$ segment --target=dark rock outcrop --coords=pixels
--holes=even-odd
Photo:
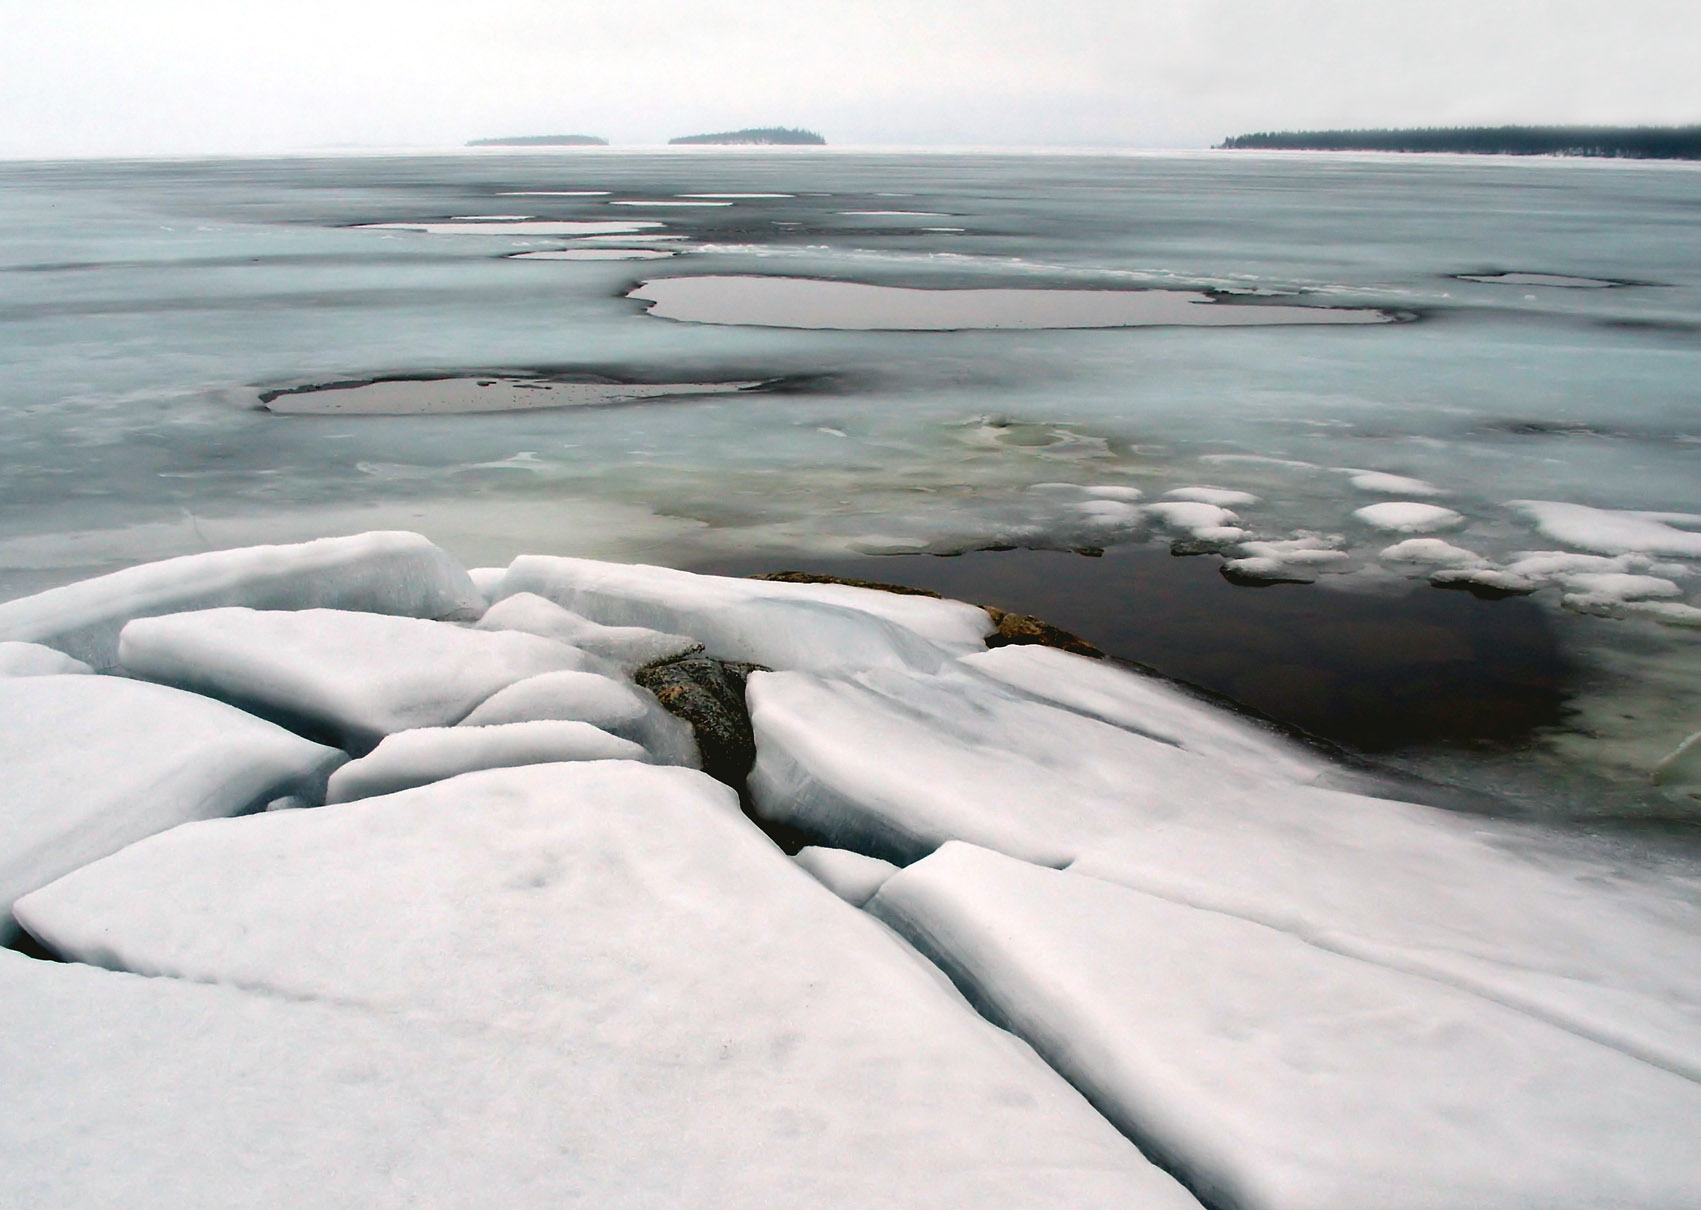
[[[757,665],[721,661],[699,653],[650,664],[635,672],[635,683],[650,691],[668,711],[685,720],[693,730],[705,773],[742,792],[755,757],[755,744],[744,692],[748,674],[761,668]]]
[[[1080,637],[1033,616],[1013,613],[989,606],[986,609],[998,630],[986,639],[989,648],[1011,645],[1045,645],[1092,658],[1104,658],[1104,652]]]

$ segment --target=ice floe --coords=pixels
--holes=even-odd
[[[333,804],[388,794],[479,770],[568,761],[617,760],[649,761],[649,754],[639,745],[584,721],[541,720],[468,727],[419,728],[388,735],[368,755],[344,765],[330,776],[325,801]]]
[[[231,607],[136,620],[125,627],[119,643],[120,660],[131,674],[200,692],[337,739],[340,744],[363,750],[395,731],[457,723],[498,689],[544,672],[584,668],[591,658],[577,649],[536,636],[508,631],[478,631],[432,621],[335,610],[266,611]]]
[[[130,619],[223,605],[241,605],[265,609],[331,608],[431,618],[476,618],[483,609],[483,599],[458,563],[424,537],[406,532],[379,532],[287,545],[250,547],[191,555],[143,565],[0,604],[0,638],[42,643],[103,669],[116,664],[118,633]]]
[[[226,1087],[241,1138],[258,1105],[268,1110],[265,1150],[346,1195],[345,1161],[358,1182],[387,1173],[374,1206],[444,1203],[471,1179],[453,1164],[495,1165],[490,1181],[453,1204],[478,1204],[527,1177],[512,1204],[811,1206],[1196,1208],[1192,1197],[1149,1162],[1023,1044],[985,1022],[880,924],[842,904],[740,817],[733,793],[698,773],[615,761],[481,772],[380,799],[179,829],[37,892],[22,909],[30,930],[60,952],[159,977],[144,983],[90,971],[7,981],[7,1006],[39,1004],[51,979],[83,996],[57,1046],[49,1010],[8,1011],[7,1020],[42,1023],[9,1071],[9,1092],[41,1097],[27,1148],[63,1162],[60,1144],[125,1141],[100,1153],[104,1170],[152,1172],[147,1154],[133,1167],[127,1152],[170,1118],[149,1095],[125,1096],[140,1073],[117,1046],[73,1067],[66,1059],[110,1022],[124,1022],[114,1041],[149,1035],[152,1002],[165,1002],[164,1023],[188,1034],[180,1053],[153,1042],[132,1049],[154,1065],[148,1088]],[[229,1173],[162,1130],[173,1188],[228,1187]],[[365,1088],[386,1110],[334,1120],[365,1146],[322,1156],[302,1121],[361,1104]],[[269,1022],[299,1016],[282,1058]],[[344,1085],[328,1102],[308,1096],[319,1073]],[[268,1004],[231,1022],[221,1005]],[[440,1162],[454,1177],[441,1189],[430,1180]],[[122,1003],[106,1014],[100,979]],[[208,1019],[169,1006],[177,993]]]
[[[1459,512],[1438,505],[1405,501],[1392,501],[1366,506],[1353,510],[1353,517],[1375,528],[1392,532],[1421,533],[1452,528],[1462,525],[1465,519]]]
[[[1247,537],[1247,532],[1238,525],[1239,517],[1229,509],[1218,504],[1194,500],[1174,500],[1142,505],[1142,513],[1169,529],[1184,532],[1201,541],[1228,543]]]
[[[1352,486],[1362,491],[1381,494],[1409,496],[1437,496],[1443,494],[1440,489],[1424,480],[1383,472],[1342,468]]]
[[[1509,505],[1530,517],[1539,531],[1558,542],[1607,555],[1635,552],[1701,558],[1701,514],[1603,509],[1571,503],[1517,499]]]
[[[94,672],[90,666],[55,649],[34,643],[7,640],[0,642],[0,677],[24,677],[31,676],[88,674]]]
[[[937,667],[947,657],[980,649],[993,624],[984,610],[961,603],[841,585],[798,584],[703,575],[653,566],[612,564],[564,557],[523,556],[513,562],[497,591],[498,598],[528,591],[606,625],[645,627],[690,635],[705,644],[711,655],[778,668],[814,669],[863,665]]]
[[[0,940],[13,931],[5,911],[18,896],[139,839],[187,821],[257,810],[274,797],[301,791],[316,802],[326,776],[345,756],[221,703],[170,688],[114,677],[80,674],[0,678],[0,878]]]
[[[1464,567],[1481,566],[1485,562],[1482,557],[1474,552],[1435,538],[1410,538],[1384,548],[1378,557],[1391,562],[1403,562],[1441,567]]]
[[[1352,562],[1352,555],[1339,549],[1339,537],[1303,533],[1293,538],[1276,540],[1253,540],[1241,542],[1233,547],[1233,556],[1224,561],[1223,572],[1232,579],[1272,582],[1313,582],[1320,572],[1338,570]]]
[[[955,843],[888,879],[869,906],[953,974],[973,1000],[1030,1042],[1148,1151],[1178,1173],[1208,1204],[1250,1210],[1619,1205],[1678,1210],[1701,1192],[1701,1089],[1696,1083],[1452,986],[1334,953],[1293,934],[1076,874],[1046,869]]]
[[[878,891],[880,886],[900,868],[892,863],[847,850],[807,845],[794,855],[794,860],[831,891],[853,906],[862,906]]]
[[[543,720],[575,720],[592,724],[609,733],[640,745],[660,763],[697,766],[698,755],[688,724],[664,710],[652,693],[593,672],[563,671],[531,677],[498,691],[472,711],[459,726],[478,727]]]
[[[442,222],[362,224],[353,229],[413,232],[428,234],[467,234],[511,236],[548,236],[623,235],[664,226],[662,222],[649,220],[593,221],[546,221],[513,222]]]
[[[1255,494],[1238,490],[1207,486],[1188,486],[1168,490],[1164,494],[1168,499],[1200,502],[1229,509],[1257,504],[1259,499]]]
[[[521,631],[562,642],[594,654],[629,670],[645,664],[675,657],[703,647],[701,643],[687,635],[670,634],[640,626],[606,626],[565,609],[535,593],[522,591],[498,598],[476,625],[479,629]],[[493,595],[501,593],[501,579],[508,569],[502,569],[489,588]]]

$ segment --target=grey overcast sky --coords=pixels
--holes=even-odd
[[[809,126],[838,144],[1202,147],[1233,133],[1272,128],[1499,123],[1701,123],[1701,0],[641,0],[0,0],[0,157],[287,151],[340,145],[448,146],[488,135],[585,132],[623,144],[659,143],[676,134],[766,124]]]

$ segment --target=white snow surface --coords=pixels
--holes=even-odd
[[[1239,517],[1230,510],[1217,504],[1192,500],[1174,500],[1143,505],[1142,512],[1168,528],[1189,532],[1192,536],[1205,540],[1232,541],[1246,536],[1244,530],[1238,527]]]
[[[12,932],[7,910],[15,898],[139,839],[185,822],[252,810],[299,787],[314,795],[343,755],[223,704],[162,686],[113,677],[77,674],[0,678],[0,881],[0,937]]]
[[[51,675],[75,675],[93,673],[89,665],[52,648],[35,643],[7,640],[0,642],[0,677],[21,677]]]
[[[1239,506],[1248,506],[1258,503],[1259,497],[1251,493],[1239,490],[1208,486],[1187,486],[1166,491],[1163,495],[1172,500],[1200,502],[1230,509]]]
[[[605,563],[567,557],[523,556],[513,562],[498,591],[499,598],[529,591],[605,625],[638,626],[694,636],[717,658],[754,662],[773,668],[820,669],[854,666],[937,668],[951,656],[981,649],[993,626],[985,611],[964,603],[833,584],[801,584],[704,575],[659,567]]]
[[[1607,555],[1635,552],[1701,558],[1701,514],[1602,509],[1571,503],[1516,499],[1508,504],[1531,518],[1539,531],[1558,542]]]
[[[273,717],[298,720],[335,732],[346,745],[367,748],[392,731],[455,724],[495,691],[541,672],[583,668],[590,658],[576,649],[528,634],[478,631],[436,621],[335,610],[265,611],[231,607],[140,619],[125,626],[118,649],[124,667],[131,673],[237,703]]]
[[[1485,560],[1474,552],[1435,538],[1409,538],[1384,548],[1378,556],[1386,561],[1415,563],[1441,567],[1479,567],[1485,565]]]
[[[1443,494],[1440,489],[1427,481],[1385,472],[1342,468],[1352,486],[1359,490],[1379,494],[1409,496],[1437,496]]]
[[[665,633],[640,626],[605,626],[566,609],[532,592],[518,592],[496,601],[477,624],[479,629],[520,631],[563,642],[600,656],[629,671],[655,661],[673,658],[700,648],[702,644],[690,636]]]
[[[1353,510],[1354,517],[1375,528],[1391,532],[1420,533],[1452,528],[1463,523],[1464,517],[1456,511],[1437,505],[1407,501],[1390,501],[1384,503],[1369,505]]]
[[[130,619],[226,605],[271,609],[329,608],[431,618],[476,618],[483,610],[485,600],[457,562],[419,534],[395,531],[322,539],[305,543],[214,551],[142,565],[0,604],[0,638],[44,643],[104,670],[115,665],[118,634]]]
[[[389,735],[369,754],[342,766],[329,779],[326,802],[335,804],[393,793],[474,771],[555,762],[621,760],[648,762],[651,757],[641,746],[582,721],[546,720],[473,727],[418,728]]]
[[[1071,868],[1143,891],[1293,933],[1315,945],[1466,988],[1661,1066],[1701,1080],[1701,911],[1650,890],[1603,884],[1594,870],[1517,855],[1518,833],[1440,810],[1299,783],[1260,756],[1243,763],[1221,748],[1191,751],[1031,697],[980,674],[966,664],[937,674],[879,670],[834,677],[797,673],[757,673],[747,691],[759,753],[748,784],[758,813],[842,847],[906,864],[957,838],[1041,865]]]
[[[137,1000],[184,995],[210,1022],[168,1011],[162,1025],[189,1034],[183,1054],[149,1043],[131,1063],[73,1062],[104,1018],[51,1047],[27,1030],[16,1062],[55,1110],[9,1145],[35,1171],[64,1157],[40,1139],[79,1145],[163,1136],[172,1182],[198,1191],[158,1205],[226,1205],[233,1172],[205,1158],[185,1163],[173,1120],[202,1102],[122,1095],[144,1074],[149,1088],[211,1083],[242,1125],[276,1114],[261,1155],[280,1148],[347,1205],[555,1206],[584,1206],[1009,1207],[1197,1208],[1189,1195],[1141,1155],[1022,1043],[983,1021],[881,924],[849,908],[798,868],[742,817],[732,791],[695,772],[614,761],[488,771],[361,803],[180,828],[36,892],[20,909],[34,932],[74,956],[173,979],[142,984],[106,975],[127,996],[110,1049],[152,1026]],[[102,1010],[95,972],[41,978],[11,995],[38,1003],[50,978],[84,993],[72,1024]],[[279,1034],[223,1017],[238,996],[268,1004],[258,1017],[302,1014]],[[466,1155],[493,1166],[487,1187],[458,1170],[441,1190],[428,1177]],[[371,1203],[351,1193],[340,1164],[391,1178]],[[291,1094],[322,1073],[342,1083],[330,1103]],[[362,1144],[322,1148],[306,1117]],[[368,1090],[385,1112],[339,1116]],[[126,1177],[131,1143],[99,1165]],[[9,1011],[9,1022],[48,1015]]]
[[[528,678],[495,693],[461,721],[461,727],[477,727],[542,720],[578,720],[643,746],[659,763],[699,767],[699,755],[690,725],[670,713],[647,690],[590,672],[564,671]]]
[[[805,846],[794,855],[793,860],[835,894],[853,906],[861,907],[875,894],[887,879],[899,869],[895,864],[848,850],[817,846]]]
[[[942,964],[975,1001],[1030,1042],[1148,1151],[1161,1158],[1209,1203],[1247,1210],[1492,1210],[1511,1206],[1689,1208],[1701,1194],[1701,1085],[1452,986],[1330,952],[1284,931],[956,843],[887,879],[869,909]]]
[[[506,567],[480,567],[468,569],[468,576],[481,596],[488,601],[491,591],[506,572]]]

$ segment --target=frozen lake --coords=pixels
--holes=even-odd
[[[473,565],[535,551],[739,570],[812,566],[927,586],[1054,618],[1112,650],[1399,767],[1592,832],[1633,819],[1686,850],[1697,806],[1687,789],[1654,787],[1649,771],[1701,722],[1701,240],[1701,171],[1692,165],[1323,155],[921,155],[705,150],[0,165],[0,448],[0,598],[141,561],[213,547],[388,527],[418,528]],[[654,299],[695,297],[673,278],[753,280],[765,312],[668,317]],[[1047,317],[1109,314],[1115,325],[978,329],[938,306],[1014,300]],[[815,324],[825,300],[858,322]]]

